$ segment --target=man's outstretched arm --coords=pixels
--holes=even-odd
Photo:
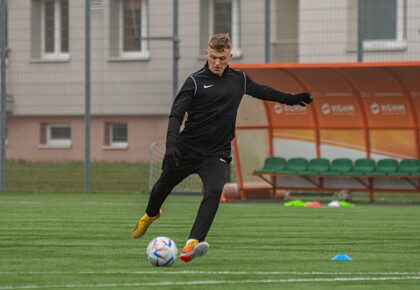
[[[246,75],[244,75],[245,79],[245,86],[246,90],[245,93],[259,99],[265,100],[282,103],[288,105],[296,105],[305,106],[311,103],[313,99],[309,92],[304,92],[293,94],[282,92],[274,89],[268,86],[259,84],[255,82],[250,78]]]

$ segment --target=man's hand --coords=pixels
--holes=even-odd
[[[311,103],[313,100],[312,96],[307,92],[301,92],[303,93],[292,94],[290,95],[290,99],[287,105],[296,105],[305,106]]]
[[[165,155],[163,160],[162,169],[166,167],[171,170],[175,170],[177,168],[178,164],[178,159],[180,156],[180,152],[176,145],[176,140],[173,138],[168,138],[166,142],[166,150]]]

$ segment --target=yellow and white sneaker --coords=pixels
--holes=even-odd
[[[204,256],[207,252],[209,247],[209,245],[206,241],[200,242],[195,239],[191,239],[186,242],[186,243],[179,258],[183,261],[187,263],[189,262],[196,257]]]
[[[159,212],[156,216],[152,217],[149,217],[146,213],[140,218],[135,227],[132,233],[133,238],[137,239],[143,236],[146,232],[149,227],[153,222],[159,218],[162,212],[160,209]]]

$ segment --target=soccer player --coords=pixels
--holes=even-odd
[[[165,200],[175,186],[188,176],[195,173],[199,175],[203,183],[204,195],[191,231],[180,256],[184,262],[190,262],[193,258],[205,255],[209,246],[205,239],[218,209],[222,190],[226,181],[228,165],[231,161],[231,142],[234,136],[237,111],[244,94],[257,98],[290,105],[297,105],[304,106],[313,102],[310,94],[306,92],[295,94],[290,94],[278,91],[270,87],[256,83],[243,72],[230,68],[229,64],[232,58],[230,38],[228,34],[215,34],[209,41],[205,54],[207,61],[201,69],[187,77],[183,85],[175,99],[170,113],[166,141],[166,151],[164,156],[161,175],[151,191],[145,214],[139,219],[132,234],[135,239],[144,235],[151,223],[158,219],[161,213],[160,209]],[[183,131],[180,129],[186,112],[187,117]]]

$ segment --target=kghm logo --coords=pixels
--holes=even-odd
[[[376,103],[372,103],[370,107],[372,114],[376,114],[375,115],[380,113],[380,108],[378,104]]]
[[[322,112],[325,116],[326,115],[330,114],[331,110],[330,105],[326,103],[325,102],[322,106]]]
[[[370,107],[372,114],[374,114],[375,115],[380,113],[385,114],[393,115],[394,114],[400,115],[401,114],[405,114],[406,112],[405,104],[382,104],[372,103]]]
[[[329,113],[338,114],[355,114],[356,110],[354,105],[352,104],[339,104],[331,105],[327,103],[323,103],[321,109],[323,114],[326,115],[331,114]]]
[[[274,104],[274,112],[277,114],[282,114],[284,111],[284,113],[293,115],[296,114],[305,114],[307,113],[307,109],[306,107],[298,106],[290,106],[278,103]]]

